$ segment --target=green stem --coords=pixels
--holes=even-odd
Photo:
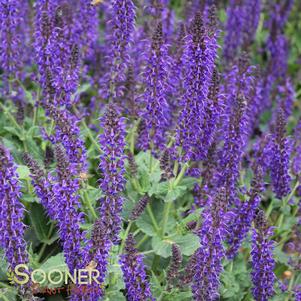
[[[291,296],[291,291],[294,283],[295,275],[296,274],[293,274],[291,279],[290,280],[288,287],[288,295],[285,299],[285,301],[289,301]]]
[[[152,164],[153,166],[153,158],[152,153],[153,152],[149,151],[150,158],[149,159],[149,169],[150,173],[151,173],[153,169],[151,168],[153,168]]]
[[[233,261],[231,261],[229,267],[229,272],[232,273],[233,269],[233,264],[234,266]]]
[[[84,202],[85,204],[88,208],[92,215],[95,220],[99,218],[98,217],[95,211],[95,210],[92,205],[90,201],[86,190],[84,190]]]
[[[273,210],[273,199],[270,203],[268,208],[266,212],[266,218],[268,219],[270,215]]]
[[[17,129],[18,128],[22,133],[22,137],[23,135],[23,131],[22,127],[18,124],[14,117],[4,105],[0,102],[0,106],[3,111],[8,117]]]
[[[43,256],[45,250],[47,246],[46,242],[45,244],[44,242],[43,245],[38,255],[37,260],[39,263],[40,261]],[[51,223],[47,236],[48,240],[51,236],[54,228],[54,223]]]
[[[154,215],[151,207],[150,204],[147,204],[147,211],[151,219],[153,225],[157,233],[158,231],[159,233],[160,229]]]
[[[140,123],[140,119],[139,118],[134,126],[133,126],[130,138],[130,151],[133,155],[135,150],[135,145],[137,133],[137,129],[138,129]]]
[[[33,124],[36,125],[38,120],[39,112],[39,106],[35,107],[34,108],[34,113],[33,120]]]
[[[132,222],[129,222],[129,223],[124,234],[120,248],[119,253],[120,254],[122,254],[124,249],[125,243],[131,228],[132,224]]]
[[[146,234],[142,237],[142,238],[137,244],[137,246],[136,244],[137,249],[147,240],[149,236]]]
[[[173,203],[171,202],[167,202],[164,207],[163,219],[161,233],[162,237],[164,237],[166,228],[167,226],[169,214],[171,208]]]
[[[150,251],[140,252],[140,254],[146,255],[151,254],[155,252],[154,250],[148,250]]]
[[[132,184],[136,191],[140,193],[141,193],[142,189],[140,184],[138,180],[135,178],[132,179]]]
[[[161,293],[157,300],[158,301],[164,300],[163,299],[163,298],[165,294],[165,288]]]
[[[141,231],[142,230],[138,229],[132,234],[135,236],[137,236]]]
[[[282,203],[282,207],[288,206],[287,205],[289,201],[294,195],[296,191],[300,184],[299,181],[296,181],[296,183],[290,194],[285,198],[283,199]],[[278,219],[276,224],[277,224],[279,228],[281,228],[284,218],[284,213],[281,213],[281,214]]]
[[[189,166],[189,164],[187,163],[185,163],[181,170],[181,171],[175,180],[173,184],[173,187],[176,187],[182,179],[184,176]]]
[[[12,289],[13,288],[9,285],[2,282],[0,282],[0,286],[4,288]]]
[[[85,121],[83,120],[82,119],[82,124],[84,128],[87,132],[89,138],[92,143],[97,149],[100,153],[104,153],[103,152],[99,144],[93,136],[90,129],[88,127]]]

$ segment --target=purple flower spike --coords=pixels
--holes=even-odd
[[[241,49],[242,50],[247,50],[252,43],[253,42],[258,25],[261,11],[261,0],[231,0],[227,12],[228,17],[226,27],[226,34],[224,44],[224,48],[223,55],[226,61],[231,63],[239,53]]]
[[[184,160],[195,159],[203,159],[205,155],[203,145],[200,146],[200,137],[204,137],[202,123],[205,118],[205,108],[207,104],[207,99],[209,91],[217,54],[216,34],[206,30],[203,22],[201,13],[197,13],[191,25],[191,33],[186,37],[184,55],[183,59],[185,65],[184,72],[185,76],[184,87],[185,92],[181,104],[182,109],[180,113],[176,141],[177,139],[177,145],[183,149]]]
[[[62,143],[65,149],[70,161],[76,168],[77,172],[85,171],[87,167],[86,156],[86,151],[84,143],[81,139],[80,134],[80,129],[78,125],[79,120],[66,109],[61,110],[52,105],[45,105],[46,111],[55,122],[56,126],[55,128],[56,132],[54,137],[52,137],[52,143]]]
[[[95,221],[91,234],[91,237],[84,242],[86,243],[83,254],[84,255],[81,267],[84,268],[90,267],[98,271],[98,276],[95,275],[96,272],[93,272],[93,276],[97,276],[97,281],[98,282],[94,281],[86,287],[86,285],[79,286],[78,289],[73,291],[71,296],[70,301],[92,301],[99,300],[104,294],[104,289],[103,285],[105,281],[106,277],[109,260],[109,253],[111,249],[112,245],[109,235],[110,230],[104,225],[101,218],[100,218]]]
[[[294,155],[292,165],[292,171],[294,175],[297,175],[301,173],[301,121],[300,119],[294,131],[294,148],[293,146],[294,151]]]
[[[52,178],[54,199],[57,201],[54,206],[55,218],[58,223],[59,233],[63,246],[64,253],[68,267],[71,272],[76,268],[80,267],[80,263],[82,259],[82,251],[80,245],[82,239],[82,235],[79,227],[82,222],[83,215],[77,211],[80,206],[78,193],[79,187],[79,181],[73,177],[75,172],[67,157],[63,148],[61,145],[55,145],[55,154],[57,161],[57,176]]]
[[[126,78],[126,72],[130,59],[128,55],[128,50],[131,43],[135,24],[135,7],[132,0],[114,0],[111,7],[112,9],[111,31],[109,55],[107,60],[110,67],[108,75],[103,79],[106,83],[102,93],[105,98],[112,97],[117,100],[124,92],[124,88],[123,84]]]
[[[273,288],[276,278],[273,271],[275,263],[272,252],[274,244],[270,239],[273,234],[272,228],[269,227],[265,218],[264,212],[260,210],[257,214],[255,221],[255,227],[253,231],[252,238],[252,249],[251,253],[252,261],[252,279],[253,287],[252,291],[254,299],[257,301],[268,301],[274,294],[274,288]]]
[[[143,255],[139,254],[135,246],[135,241],[132,234],[129,234],[126,243],[125,249],[126,253],[121,256],[120,262],[124,280],[126,287],[127,301],[151,301],[155,300],[152,296],[149,283],[148,282],[143,261]]]
[[[158,148],[162,148],[165,142],[164,135],[170,120],[169,119],[169,106],[167,102],[167,94],[169,89],[168,76],[168,72],[170,59],[168,55],[167,47],[164,41],[162,29],[162,23],[159,23],[152,38],[151,52],[147,64],[144,76],[145,76],[145,83],[146,87],[143,97],[146,107],[142,115],[143,122],[145,127],[140,136],[140,144],[143,150]]]
[[[227,12],[227,16],[226,33],[225,37],[223,55],[226,61],[231,62],[235,58],[238,53],[239,47],[241,46],[243,38],[243,32],[244,12],[243,1],[237,0],[231,0]]]
[[[178,279],[179,275],[179,271],[181,267],[183,257],[179,246],[178,245],[174,243],[172,246],[172,256],[169,265],[167,273],[167,279],[168,289],[169,289],[173,286],[173,282]]]
[[[52,186],[45,172],[39,164],[28,154],[24,154],[23,158],[31,173],[30,176],[32,179],[32,183],[34,187],[36,195],[38,196],[41,201],[41,203],[45,209],[46,209],[47,213],[51,219],[55,219],[55,213],[54,209],[55,207],[55,203],[54,196],[52,192]]]
[[[246,49],[251,45],[255,37],[260,18],[261,8],[261,1],[263,0],[246,0],[245,3],[244,11],[245,15],[244,30],[243,41],[243,48]]]
[[[247,143],[247,129],[249,124],[248,113],[248,104],[253,85],[252,66],[249,66],[248,60],[243,56],[239,60],[238,64],[234,65],[227,80],[228,86],[227,109],[228,113],[226,115],[225,143],[221,156],[220,167],[220,172],[221,176],[219,180],[219,185],[225,187],[227,194],[227,201],[231,204],[233,204],[236,197],[236,188],[239,177],[240,165],[245,147]]]
[[[21,194],[19,180],[16,171],[16,167],[9,152],[0,143],[0,246],[4,249],[9,267],[12,271],[19,264],[24,264],[28,263],[28,257],[26,249],[26,244],[24,240],[25,225],[22,221],[24,214],[24,208],[20,200]]]
[[[281,199],[289,194],[291,190],[290,183],[291,179],[289,173],[289,168],[290,148],[288,144],[288,140],[286,136],[286,121],[283,109],[279,108],[277,114],[276,123],[274,131],[272,138],[272,150],[271,171],[271,175],[273,190],[277,198]]]
[[[286,77],[284,82],[283,84],[278,86],[278,97],[277,102],[278,100],[278,105],[281,106],[284,111],[286,120],[288,118],[289,118],[292,113],[295,99],[295,92],[293,84],[290,78]]]
[[[234,208],[234,216],[233,222],[230,223],[229,232],[230,237],[228,241],[230,246],[227,252],[227,257],[231,259],[235,257],[238,252],[240,246],[243,241],[246,237],[250,229],[257,210],[261,200],[260,193],[263,189],[263,172],[261,166],[257,166],[252,184],[252,188],[250,192],[250,199],[240,204]]]
[[[40,76],[39,82],[44,90],[44,96],[48,95],[54,96],[55,90],[52,84],[53,76],[52,77],[51,66],[52,62],[51,57],[51,36],[53,29],[53,25],[52,20],[54,7],[53,0],[48,1],[46,0],[42,0],[35,3],[35,39],[34,48],[36,52],[36,60]]]
[[[111,232],[111,239],[115,242],[117,241],[121,226],[121,219],[120,215],[122,210],[123,198],[120,194],[124,189],[125,183],[125,134],[126,136],[124,118],[120,116],[117,108],[113,104],[109,104],[106,113],[101,119],[101,125],[104,130],[99,139],[103,153],[100,158],[100,163],[99,167],[103,174],[100,186],[105,196],[101,199],[100,212],[104,224]]]
[[[22,20],[21,10],[21,2],[16,0],[2,0],[0,3],[0,53],[0,65],[3,70],[4,74],[4,82],[6,91],[8,92],[9,88],[8,80],[18,78],[20,74],[18,74],[22,66],[22,52],[20,30],[19,25]]]
[[[194,274],[192,286],[193,298],[197,301],[213,301],[218,299],[219,295],[218,291],[219,287],[219,278],[222,271],[222,260],[225,256],[225,252],[223,244],[227,234],[227,224],[230,220],[230,214],[226,212],[227,208],[225,189],[222,187],[213,200],[209,200],[209,206],[202,212],[203,222],[198,234],[200,238],[200,248],[197,250],[194,269]]]

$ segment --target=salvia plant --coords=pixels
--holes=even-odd
[[[0,300],[9,301],[119,301],[123,300],[136,301],[301,301],[301,151],[300,48],[300,1],[231,0],[227,1],[201,0],[111,0],[0,0]]]

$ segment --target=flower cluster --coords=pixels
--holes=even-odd
[[[185,73],[184,88],[185,92],[183,96],[183,100],[180,104],[182,108],[179,117],[177,135],[177,144],[183,149],[184,159],[203,159],[206,153],[204,149],[199,146],[200,138],[205,140],[209,137],[205,137],[203,131],[203,121],[205,117],[205,109],[207,104],[210,85],[215,65],[215,61],[217,54],[216,35],[210,35],[202,20],[202,15],[199,11],[195,16],[191,26],[191,32],[185,39],[185,48],[183,56],[185,66],[184,75]]]
[[[20,78],[20,72],[22,61],[22,50],[21,46],[22,36],[19,25],[22,19],[21,10],[21,5],[20,1],[16,0],[4,0],[0,2],[0,42],[1,44],[0,49],[1,53],[0,58],[0,65],[3,70],[5,70],[4,78],[5,84],[5,90],[9,93],[9,80],[13,79]]]
[[[226,237],[227,231],[227,224],[231,216],[227,211],[226,192],[222,187],[215,197],[210,202],[209,206],[203,211],[202,218],[203,222],[198,234],[200,238],[200,248],[197,250],[194,270],[195,268],[192,287],[194,301],[195,300],[199,301],[204,300],[215,300],[218,298],[219,278],[222,271],[222,259],[224,258],[225,254],[223,243]]]
[[[289,164],[289,160],[290,154],[289,150],[288,141],[286,137],[286,124],[284,112],[281,107],[278,109],[276,123],[273,135],[272,146],[272,157],[271,174],[273,189],[278,199],[280,199],[285,196],[288,195],[291,190],[290,185]]]
[[[252,281],[254,286],[252,291],[254,299],[260,301],[266,301],[274,295],[274,290],[273,286],[275,281],[275,276],[273,271],[275,263],[272,252],[274,243],[270,239],[274,231],[267,224],[263,211],[259,211],[256,216],[255,221],[255,228],[253,229],[252,240],[252,249],[251,253],[252,261]]]
[[[111,11],[112,18],[110,26],[111,34],[110,39],[110,50],[108,54],[109,74],[107,74],[108,79],[104,89],[102,92],[106,98],[111,97],[118,100],[123,94],[124,86],[123,86],[126,76],[126,72],[130,59],[128,53],[128,49],[132,39],[132,34],[134,30],[135,16],[135,8],[132,0],[113,0],[111,7],[112,13]]]
[[[167,48],[164,42],[162,27],[162,23],[159,23],[156,29],[152,39],[151,52],[147,62],[147,66],[145,72],[145,92],[143,96],[146,106],[142,116],[145,126],[144,130],[141,134],[140,141],[141,146],[143,150],[158,148],[162,148],[165,142],[164,135],[170,120],[169,106],[167,100],[167,95],[169,87],[168,82],[168,66],[169,60]]]
[[[50,139],[53,143],[62,143],[64,147],[69,158],[71,164],[73,164],[77,171],[85,171],[86,167],[86,156],[84,144],[80,137],[80,129],[78,125],[79,120],[67,110],[59,110],[54,106],[49,104],[45,105],[46,111],[49,115],[55,122],[56,126],[55,129],[56,131],[55,136]]]
[[[131,233],[129,235],[126,241],[125,251],[127,252],[121,256],[120,262],[126,287],[127,300],[132,301],[139,301],[144,300],[151,301],[155,300],[152,296],[147,278],[143,261],[143,256],[139,254],[135,246],[135,241]]]
[[[71,272],[76,268],[78,268],[82,259],[82,251],[80,245],[82,239],[82,235],[79,227],[83,217],[82,213],[78,212],[78,208],[80,207],[78,191],[79,189],[79,181],[73,177],[74,172],[73,168],[68,159],[62,146],[57,144],[55,147],[55,154],[57,161],[57,175],[53,177],[53,196],[56,201],[54,205],[55,218],[58,222],[59,233],[63,246],[64,253],[68,267]]]
[[[0,208],[0,245],[5,251],[5,255],[9,264],[10,269],[13,270],[19,264],[26,264],[28,261],[28,257],[26,249],[26,244],[24,240],[25,225],[22,221],[24,214],[24,207],[20,200],[21,194],[19,180],[16,170],[16,166],[8,150],[2,145],[0,145],[0,197],[1,201]]]
[[[122,210],[123,202],[123,197],[119,194],[124,190],[125,180],[124,176],[125,170],[124,163],[125,165],[125,125],[124,118],[119,115],[117,107],[112,104],[110,104],[107,108],[105,115],[101,118],[101,124],[104,130],[99,139],[103,154],[101,155],[99,167],[103,174],[103,178],[100,185],[101,188],[104,193],[104,197],[102,198],[100,207],[101,217],[105,227],[111,231],[110,236],[113,241],[117,241],[119,232],[121,227],[121,219],[120,214]]]
[[[227,252],[227,256],[232,259],[237,253],[242,242],[246,237],[250,229],[255,216],[256,210],[257,210],[261,200],[260,193],[263,189],[262,185],[263,179],[263,172],[261,166],[256,166],[254,178],[252,184],[252,188],[250,192],[250,196],[249,200],[244,202],[240,204],[234,208],[234,218],[229,227],[229,235],[230,237],[228,241],[230,246]]]

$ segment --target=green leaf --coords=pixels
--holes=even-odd
[[[27,102],[33,105],[35,104],[35,103],[32,93],[29,91],[24,89],[25,94]]]
[[[193,188],[196,183],[197,183],[197,179],[193,177],[186,177],[182,179],[179,184],[182,186],[184,186],[188,189],[189,189]]]
[[[149,152],[140,152],[135,158],[138,168],[138,176],[140,184],[142,187],[144,192],[147,192],[150,188],[152,186],[159,182],[161,178],[161,173],[159,160],[151,156]],[[152,168],[150,168],[150,161],[152,165]]]
[[[160,237],[156,236],[152,238],[152,247],[155,253],[160,256],[164,258],[167,258],[171,256],[171,250],[173,242],[173,241],[168,239],[162,240]]]
[[[55,256],[50,257],[45,263],[41,265],[39,269],[43,270],[46,274],[47,275],[50,271],[57,270],[63,273],[63,276],[68,270],[68,268],[65,262],[64,256],[63,253],[60,253]],[[64,284],[64,277],[61,277],[61,276],[60,273],[52,273],[51,276],[51,281],[52,279],[55,283],[56,282],[61,278],[63,278],[61,282],[57,284],[52,283],[47,280],[42,283],[41,284],[42,287],[47,287],[51,288],[60,287]],[[36,274],[35,279],[38,281],[42,281],[43,277],[37,273]]]
[[[42,162],[43,160],[43,155],[41,151],[41,148],[37,146],[37,144],[33,138],[31,137],[27,137],[26,141],[26,145],[28,149],[27,152],[31,154],[35,159],[37,159]]]
[[[223,285],[221,291],[222,297],[228,299],[233,300],[234,297],[238,295],[239,291],[239,286],[232,272],[224,271],[221,277],[221,278]]]
[[[171,202],[179,198],[185,194],[187,188],[184,186],[177,186],[173,188],[171,189],[173,190],[169,190],[166,196],[165,198],[164,196],[164,201],[167,202]]]
[[[187,256],[191,256],[199,247],[199,245],[200,245],[198,236],[191,233],[190,233],[183,236],[177,236],[174,238],[174,242],[178,244],[180,248],[183,255]]]
[[[28,167],[24,165],[19,165],[17,168],[17,172],[19,176],[20,179],[22,180],[26,180],[30,179],[29,174],[30,176],[30,171]]]
[[[123,292],[117,291],[111,291],[107,293],[106,293],[105,297],[98,300],[99,301],[126,301],[126,299],[122,293]]]
[[[5,126],[4,128],[6,131],[7,132],[13,135],[18,137],[21,141],[22,139],[22,135],[23,135],[21,131],[20,133],[20,130],[15,127],[13,127]]]
[[[39,205],[40,201],[38,198],[38,197],[31,195],[32,194],[23,193],[22,198],[22,200],[28,203],[38,203]]]
[[[51,238],[48,237],[50,227],[42,205],[36,203],[32,203],[30,207],[30,215],[29,213],[30,220],[35,232],[37,237],[40,241],[49,245],[55,240],[57,239],[57,235]]]
[[[17,300],[17,291],[15,289],[11,288],[12,289],[6,288],[0,288],[0,300],[3,301],[13,301]]]
[[[273,252],[275,260],[278,262],[283,264],[288,265],[289,258],[281,249],[281,247],[276,247]]]
[[[4,250],[0,249],[0,259],[1,257],[0,264],[0,281],[5,281],[7,278],[8,265],[6,259],[5,261],[5,256],[3,251]]]
[[[140,218],[136,221],[136,225],[146,234],[150,236],[154,236],[157,235],[155,228],[154,228],[151,220],[147,213],[146,212],[142,214]]]
[[[183,236],[177,235],[179,236],[174,236],[170,238],[162,240],[160,237],[156,236],[152,238],[152,247],[156,254],[165,258],[167,258],[171,256],[171,252],[172,244],[174,243],[178,244],[181,250],[182,254],[186,256],[190,256],[198,249],[199,245],[199,238],[195,235],[191,233]]]
[[[154,184],[148,192],[149,196],[155,195],[158,196],[165,196],[168,192],[169,186],[169,182],[165,181],[163,182],[161,182]]]

